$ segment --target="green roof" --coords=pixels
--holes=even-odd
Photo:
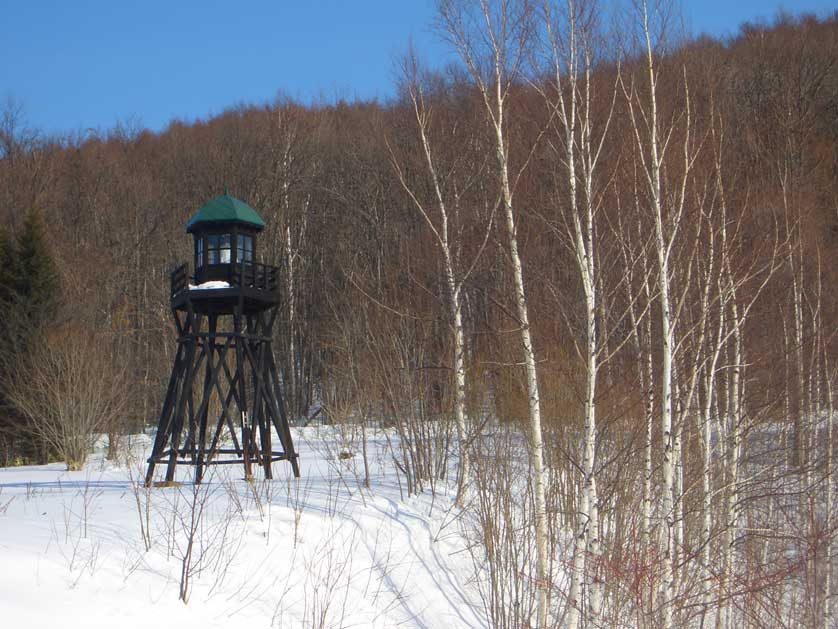
[[[198,225],[206,223],[226,223],[235,222],[246,223],[260,229],[264,228],[265,224],[263,220],[254,209],[244,202],[229,195],[225,188],[225,194],[210,201],[202,207],[187,223],[187,232],[191,233]]]

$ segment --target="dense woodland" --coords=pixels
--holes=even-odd
[[[493,626],[829,626],[834,556],[833,417],[838,359],[838,18],[780,17],[771,24],[745,25],[729,40],[677,38],[671,14],[644,4],[613,29],[590,2],[544,6],[516,2],[439,2],[438,29],[462,62],[442,71],[425,70],[412,52],[397,62],[403,75],[394,101],[304,105],[282,97],[269,105],[237,107],[211,119],[150,132],[130,123],[95,133],[50,137],[26,126],[24,111],[9,104],[0,121],[0,228],[3,353],[0,464],[30,463],[68,454],[60,418],[77,415],[88,433],[108,433],[116,453],[120,436],[155,426],[175,350],[169,302],[169,271],[192,254],[185,224],[201,205],[227,188],[266,219],[259,260],[282,267],[283,303],[274,344],[293,417],[344,424],[361,444],[366,430],[390,429],[406,495],[433,490],[445,474],[456,474],[488,622]]]

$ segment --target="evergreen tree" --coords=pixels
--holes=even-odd
[[[10,270],[13,275],[13,282],[17,299],[31,326],[37,329],[54,319],[57,311],[59,292],[59,280],[57,270],[46,237],[46,228],[41,211],[31,210],[25,218],[23,227],[17,239],[17,249]]]
[[[0,225],[0,337],[4,340],[0,345],[0,391],[2,391],[2,384],[14,359],[15,349],[18,345],[15,321],[19,318],[17,310],[18,301],[16,286],[16,274],[15,270],[16,260],[14,243],[8,232],[4,227]]]
[[[13,409],[6,398],[4,390],[4,385],[9,375],[9,370],[13,356],[10,341],[0,342],[0,465],[8,465],[16,458],[16,443],[19,431]],[[13,260],[13,244],[8,232],[4,227],[0,225],[0,338],[9,339],[14,289],[13,283],[14,277],[12,270]]]
[[[3,339],[0,349],[0,451],[0,458],[10,461],[35,459],[43,463],[49,458],[45,445],[34,438],[32,431],[22,423],[26,421],[6,399],[4,388],[14,375],[14,370],[26,360],[45,327],[54,319],[57,312],[59,295],[59,280],[57,270],[46,237],[46,228],[40,211],[32,210],[26,216],[21,231],[13,241],[5,230],[0,229],[0,335]]]
[[[7,306],[14,301],[15,287],[15,262],[14,243],[8,231],[4,226],[0,226],[0,318],[4,314]],[[2,327],[2,319],[0,319],[0,327]]]

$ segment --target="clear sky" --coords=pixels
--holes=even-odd
[[[89,128],[105,129],[131,118],[154,130],[161,130],[174,118],[189,121],[214,115],[237,103],[265,103],[280,93],[308,102],[315,100],[389,98],[394,92],[393,57],[405,51],[409,41],[434,66],[450,60],[447,48],[430,29],[434,13],[434,0],[240,0],[236,2],[201,0],[0,0],[2,31],[0,38],[0,99],[14,98],[23,108],[27,124],[48,132],[83,131]],[[781,7],[793,13],[808,11],[822,15],[838,8],[836,0],[684,0],[684,13],[694,33],[705,32],[716,35],[734,34],[740,22],[772,17]]]

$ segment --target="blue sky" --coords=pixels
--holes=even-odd
[[[4,21],[0,43],[0,99],[14,98],[23,108],[27,124],[49,132],[83,131],[89,128],[105,129],[131,118],[154,130],[163,129],[170,120],[206,118],[238,103],[265,103],[280,93],[308,102],[315,100],[386,98],[394,93],[393,57],[405,51],[411,39],[421,55],[433,65],[443,65],[450,57],[447,48],[432,31],[434,0],[242,0],[235,2],[184,0],[106,1],[0,0],[0,15]],[[809,11],[823,14],[837,9],[835,0],[795,0],[775,3],[771,0],[684,0],[684,13],[694,33],[734,34],[741,21],[772,17],[781,7],[791,12]]]

